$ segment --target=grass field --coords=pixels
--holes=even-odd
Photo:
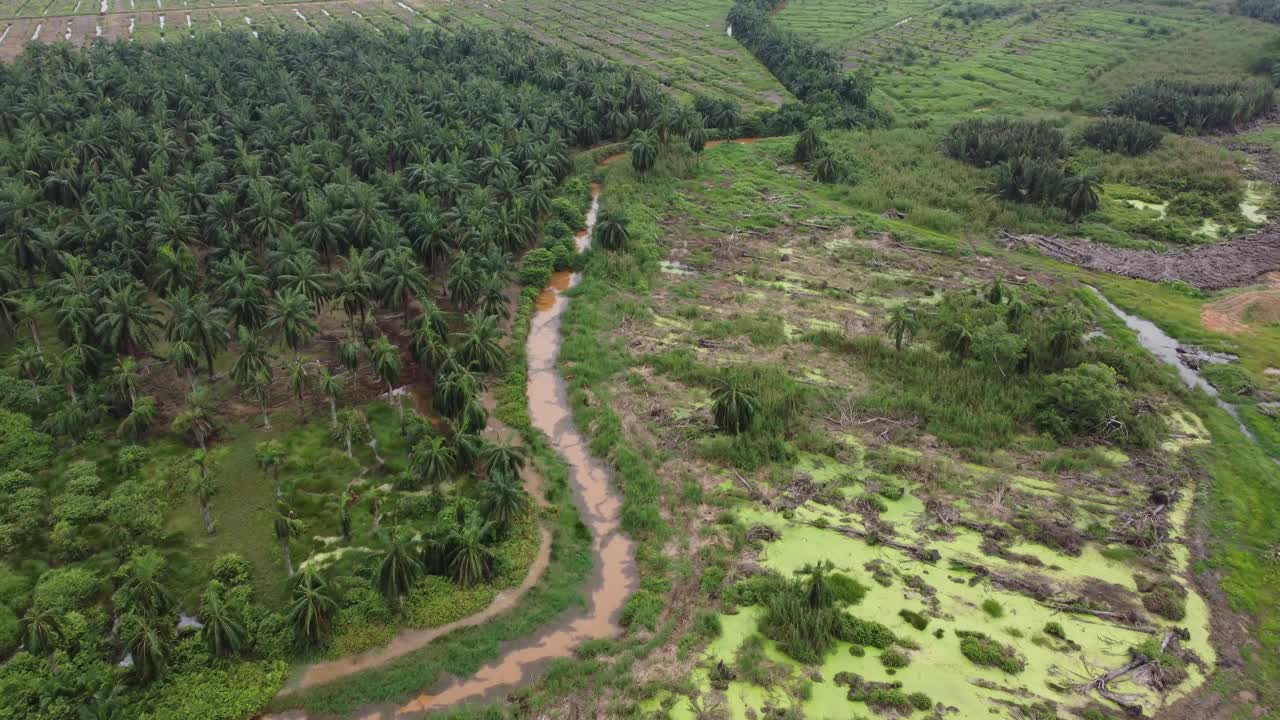
[[[1264,44],[1280,34],[1277,27],[1229,15],[1206,3],[1070,3],[1038,1],[1015,5],[992,3],[982,7],[1010,9],[996,18],[963,20],[963,9],[975,5],[956,2],[928,3],[917,0],[882,0],[870,3],[850,3],[843,0],[792,0],[776,17],[783,26],[811,36],[847,55],[847,66],[872,72],[889,107],[902,115],[952,119],[976,112],[1097,110],[1111,93],[1135,82],[1163,75],[1192,80],[1243,75]]]

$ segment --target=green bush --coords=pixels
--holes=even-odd
[[[1187,591],[1178,581],[1170,579],[1163,579],[1153,584],[1149,591],[1143,592],[1142,597],[1143,604],[1146,609],[1166,619],[1179,622],[1185,618]]]
[[[527,253],[522,261],[520,269],[520,281],[526,286],[538,288],[546,286],[550,279],[554,265],[554,257],[551,251],[544,248],[537,248]]]
[[[1216,388],[1226,396],[1245,397],[1252,395],[1257,388],[1255,379],[1246,369],[1234,364],[1221,364],[1216,363],[1204,365],[1201,369],[1202,375]]]
[[[925,692],[913,692],[908,695],[908,699],[917,710],[926,712],[933,708],[934,705],[932,700]]]
[[[1163,133],[1155,126],[1129,118],[1103,118],[1090,123],[1082,132],[1081,139],[1084,144],[1108,152],[1115,152],[1130,155],[1140,155],[1159,148],[1163,140]]]
[[[1129,88],[1107,104],[1109,114],[1129,117],[1181,131],[1222,129],[1236,126],[1268,111],[1273,106],[1273,92],[1269,82],[1250,80],[1219,83],[1199,83],[1168,80],[1156,80]]]
[[[1049,621],[1044,626],[1043,631],[1045,634],[1062,640],[1066,640],[1065,632],[1061,624],[1055,621]]]
[[[14,652],[19,644],[20,635],[19,620],[15,612],[6,605],[0,604],[0,658],[6,657]]]
[[[921,631],[925,630],[929,622],[929,618],[920,613],[905,608],[899,611],[898,615],[916,629]]]
[[[827,579],[831,590],[837,600],[848,605],[855,605],[861,602],[867,591],[867,587],[851,577],[842,573],[835,572],[830,574]]]
[[[0,409],[0,468],[7,470],[20,470],[30,472],[35,472],[46,468],[52,456],[52,442],[50,436],[35,430],[31,418],[23,414]]]
[[[989,598],[983,601],[982,606],[983,611],[992,618],[999,618],[1003,616],[1004,612],[1003,606],[996,600],[992,598]]]
[[[33,602],[37,607],[58,612],[63,612],[87,606],[102,590],[100,579],[93,573],[80,567],[66,567],[47,571],[40,578],[33,593]]]
[[[713,611],[704,609],[698,611],[695,615],[693,623],[694,631],[699,635],[708,638],[714,638],[719,637],[722,633],[722,624],[719,615]]]
[[[968,659],[978,665],[997,668],[1011,674],[1021,673],[1025,668],[1025,661],[1019,657],[1013,648],[1005,646],[981,633],[964,631],[956,631],[956,635],[960,638],[960,648],[963,655]]]
[[[908,655],[896,649],[891,648],[882,652],[879,658],[881,663],[887,668],[898,669],[906,667],[910,665],[910,659]]]
[[[1019,157],[1040,158],[1047,161],[1064,157],[1066,150],[1066,141],[1062,131],[1050,122],[995,117],[965,120],[952,125],[945,134],[942,144],[946,154],[955,159],[980,167],[997,165]]]
[[[1044,430],[1060,438],[1066,438],[1075,435],[1085,435],[1101,430],[1108,420],[1124,413],[1125,396],[1119,386],[1119,377],[1112,368],[1104,364],[1086,363],[1046,378],[1045,389],[1038,404],[1037,424]]]
[[[890,629],[878,622],[866,620],[845,614],[844,619],[844,626],[841,633],[843,639],[854,644],[874,647],[878,649],[887,649],[896,641],[896,637]]]
[[[633,594],[623,606],[620,621],[623,626],[630,627],[638,627],[652,630],[656,629],[657,621],[665,606],[664,598],[660,595],[651,591],[642,589]]]

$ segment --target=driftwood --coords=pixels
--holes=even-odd
[[[1100,696],[1114,703],[1131,715],[1139,717],[1143,715],[1144,710],[1139,697],[1114,692],[1108,688],[1108,683],[1114,681],[1151,664],[1153,660],[1140,653],[1135,653],[1134,657],[1124,665],[1109,671],[1089,682],[1075,688],[1083,693],[1095,692]],[[1175,636],[1175,632],[1171,630],[1165,632],[1160,648],[1162,652],[1166,651]]]
[[[1161,252],[1115,247],[1079,238],[1062,238],[1038,235],[1016,235],[1003,231],[997,241],[1008,249],[1034,249],[1053,259],[1091,269],[1157,282],[1181,280],[1203,290],[1214,290],[1248,284],[1264,273],[1280,269],[1280,221],[1273,221],[1259,231],[1224,242],[1200,245],[1171,252]]]
[[[1124,613],[1090,609],[1073,604],[1053,601],[1041,600],[1040,605],[1066,613],[1090,615],[1117,624],[1134,631],[1152,634],[1158,631],[1157,627],[1135,621],[1128,615]]]
[[[918,546],[909,545],[898,541],[892,538],[876,535],[874,539],[879,544],[901,551],[922,562],[932,564],[937,562],[940,558],[940,554],[937,550]],[[830,529],[852,538],[866,540],[873,534],[847,526],[838,526]],[[816,527],[815,523],[808,523]]]

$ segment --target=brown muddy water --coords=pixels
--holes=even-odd
[[[396,718],[428,712],[463,703],[491,699],[533,681],[552,659],[571,657],[574,650],[588,640],[614,636],[619,630],[618,620],[623,604],[637,586],[633,542],[620,532],[621,496],[612,488],[612,474],[608,467],[590,455],[586,441],[573,424],[566,386],[556,367],[561,341],[560,330],[561,317],[570,300],[560,293],[579,283],[580,274],[558,273],[540,299],[531,323],[527,346],[529,411],[532,424],[546,435],[568,465],[569,481],[581,518],[592,533],[593,576],[587,588],[586,607],[545,628],[531,638],[513,643],[498,660],[480,669],[474,676],[453,681],[437,691],[423,693],[395,711]],[[587,250],[598,213],[600,188],[593,185],[593,202],[587,217],[587,229],[577,235],[578,251]]]
[[[501,657],[469,677],[449,680],[398,707],[365,708],[352,716],[358,718],[408,718],[464,703],[493,700],[536,679],[552,660],[570,657],[585,641],[617,635],[622,606],[638,584],[634,543],[621,532],[622,497],[613,489],[611,469],[590,455],[586,441],[573,424],[566,386],[556,367],[561,342],[560,321],[569,299],[561,294],[581,281],[578,273],[556,272],[537,302],[527,342],[529,415],[534,426],[544,433],[568,465],[568,478],[581,519],[592,532],[593,574],[585,590],[585,607],[566,612],[562,618],[531,637],[505,644]],[[330,682],[378,666],[420,648],[454,630],[482,624],[514,608],[521,597],[538,582],[550,559],[550,532],[543,527],[539,554],[520,588],[502,594],[485,611],[440,628],[399,634],[388,646],[357,655],[308,667],[282,694]],[[576,243],[580,252],[589,248],[599,208],[600,185],[592,185],[593,201],[587,216],[587,229],[577,234]],[[262,720],[305,720],[307,714],[297,710],[266,717]]]

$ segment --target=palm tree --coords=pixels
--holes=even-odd
[[[297,356],[301,349],[309,344],[319,330],[313,314],[313,306],[306,296],[294,288],[283,293],[278,298],[274,313],[265,327],[279,330],[287,347]]]
[[[311,382],[311,376],[307,369],[307,364],[300,357],[296,357],[287,365],[290,387],[298,401],[300,422],[306,423],[306,416],[305,399],[304,395],[306,388]]]
[[[397,251],[390,254],[383,263],[378,274],[379,283],[384,303],[397,305],[402,310],[402,320],[407,328],[409,321],[409,308],[413,297],[427,294],[427,278],[421,271],[411,249],[407,247],[400,247]]]
[[[132,666],[142,683],[146,684],[164,675],[167,669],[171,647],[171,632],[169,628],[168,620],[146,616],[128,615],[121,621],[122,635],[133,662]]]
[[[623,211],[609,209],[601,212],[594,230],[594,240],[604,249],[610,251],[619,251],[625,249],[629,238],[628,228],[629,220]]]
[[[473,515],[466,524],[452,530],[449,537],[450,551],[450,568],[455,580],[463,589],[483,581],[488,577],[492,569],[495,553],[486,545],[494,530],[494,523],[482,521],[478,515]]]
[[[242,620],[235,607],[224,600],[222,584],[216,580],[211,580],[203,596],[199,617],[202,624],[201,634],[211,654],[215,656],[226,656],[238,652],[243,645],[246,635]]]
[[[415,556],[408,542],[402,539],[400,528],[392,528],[389,533],[388,545],[379,563],[377,577],[377,584],[384,597],[389,601],[403,602],[403,596],[407,593],[423,570],[421,564]]]
[[[1098,209],[1099,205],[1099,199],[1098,190],[1101,186],[1099,178],[1092,170],[1081,174],[1069,176],[1064,180],[1062,190],[1065,205],[1072,218],[1073,224],[1078,225],[1082,217]]]
[[[140,381],[137,361],[133,358],[125,356],[117,359],[117,363],[110,374],[109,381],[112,387],[121,398],[128,401],[130,408],[137,404],[137,392]]]
[[[957,362],[961,362],[967,357],[973,343],[973,334],[966,322],[962,321],[956,321],[947,324],[942,330],[941,344],[944,350],[952,354]]]
[[[182,288],[166,302],[170,312],[166,335],[172,341],[189,343],[200,350],[205,358],[209,380],[214,378],[214,356],[226,348],[228,339],[227,326],[230,316],[226,309],[212,306],[205,294],[193,295],[187,288]],[[170,354],[172,358],[174,351],[171,347]]]
[[[43,355],[39,349],[31,345],[22,345],[15,350],[10,358],[10,364],[16,375],[29,381],[31,385],[36,401],[40,402],[39,382],[44,377],[46,370],[46,363]]]
[[[33,293],[28,293],[20,296],[10,311],[14,327],[19,330],[25,330],[30,333],[36,351],[41,351],[39,328],[40,319],[44,310],[44,303]]]
[[[117,592],[117,607],[147,617],[166,617],[176,608],[176,600],[167,585],[167,570],[164,558],[157,551],[151,550],[134,556],[126,566],[125,579]]]
[[[290,509],[283,505],[279,505],[274,523],[274,530],[276,538],[280,541],[282,554],[287,576],[292,578],[294,574],[290,553],[290,547],[289,542],[291,538],[296,536],[302,532],[303,524]]]
[[[504,475],[491,475],[484,486],[481,508],[487,520],[494,523],[504,536],[513,523],[528,512],[531,502],[528,494],[520,484],[516,477]]]
[[[342,392],[344,383],[342,375],[332,373],[326,368],[322,366],[316,380],[316,386],[328,401],[331,412],[331,428],[338,428],[337,401]]]
[[[496,319],[476,312],[468,316],[469,329],[467,333],[460,335],[458,347],[458,356],[462,363],[483,373],[497,370],[505,364],[506,356],[499,342],[500,333],[497,328]]]
[[[118,429],[119,434],[133,441],[139,440],[154,423],[158,415],[158,407],[155,398],[151,396],[143,396],[135,401],[130,409],[129,413],[122,421]]]
[[[270,361],[274,356],[266,347],[260,344],[258,338],[246,328],[241,327],[239,333],[241,353],[230,371],[231,378],[247,393],[253,393],[257,398],[261,406],[265,428],[270,429],[270,420],[266,407],[266,390],[272,376]]]
[[[270,472],[273,479],[275,496],[279,498],[283,497],[279,474],[287,456],[287,452],[283,444],[277,440],[269,440],[255,444],[255,455],[259,466],[265,473]]]
[[[177,434],[190,434],[202,451],[206,449],[206,441],[212,433],[214,428],[213,417],[213,404],[206,388],[194,388],[186,397],[186,408],[174,418],[171,428]]]
[[[739,434],[748,430],[752,427],[758,413],[759,403],[754,393],[745,388],[740,381],[732,376],[722,381],[713,392],[713,414],[716,426],[722,431],[732,434]]]
[[[502,477],[512,479],[518,479],[525,463],[525,452],[522,447],[501,443],[496,443],[486,447],[483,457],[486,473],[489,478]]]
[[[699,124],[691,128],[688,132],[686,137],[690,150],[700,157],[706,146],[706,132],[700,122]]]
[[[79,720],[123,720],[123,704],[120,687],[114,680],[110,679],[105,686],[98,689],[78,710]]]
[[[63,635],[61,620],[51,609],[38,606],[33,606],[20,622],[20,633],[24,649],[33,655],[45,655],[51,673],[56,674],[57,670],[54,639],[61,639]]]
[[[147,302],[138,284],[132,283],[119,288],[103,302],[103,310],[95,330],[107,343],[109,348],[119,353],[133,354],[150,347],[153,337],[153,330],[160,325],[155,310]]]
[[[337,611],[338,606],[331,587],[326,580],[313,570],[308,569],[304,571],[293,585],[293,600],[290,612],[290,620],[294,627],[296,636],[300,643],[313,646],[323,643],[329,634],[331,616]]]
[[[435,370],[439,368],[449,350],[441,335],[437,334],[429,317],[424,315],[413,324],[410,330],[410,352],[419,365],[421,370]]]
[[[1068,364],[1072,355],[1083,347],[1084,322],[1073,309],[1064,308],[1055,314],[1047,330],[1048,335],[1047,346],[1049,357],[1053,359],[1051,364],[1062,366]]]
[[[346,453],[348,457],[353,457],[352,439],[359,432],[361,425],[357,410],[347,409],[337,414],[336,423],[334,430],[335,435],[342,438],[345,442]]]
[[[894,340],[896,350],[901,352],[904,342],[910,342],[919,329],[919,321],[913,309],[904,303],[897,305],[891,309],[888,321],[885,327],[886,331]]]
[[[795,573],[799,575],[809,577],[806,593],[806,602],[812,610],[819,610],[831,607],[835,602],[835,596],[827,577],[827,573],[834,569],[834,565],[829,561],[824,560],[814,564],[807,564]]]
[[[816,119],[809,122],[799,136],[794,149],[793,157],[796,162],[805,163],[820,155],[825,143],[821,135],[822,123]]]
[[[647,173],[655,167],[657,156],[657,144],[652,133],[638,129],[632,135],[630,143],[630,150],[633,169],[642,176]]]
[[[444,438],[437,436],[421,440],[414,448],[412,466],[416,475],[429,484],[434,485],[445,481],[450,477],[455,467],[456,455],[453,449],[449,447]]]
[[[399,379],[402,367],[399,351],[384,335],[380,337],[370,351],[371,358],[376,374],[386,384],[389,400],[393,395],[397,401],[401,423],[404,419],[403,400],[401,395],[395,393],[395,384]]]
[[[170,345],[167,353],[166,360],[174,369],[176,375],[181,379],[184,375],[189,376],[191,390],[195,390],[195,379],[198,366],[194,347],[188,340],[174,340]]]

